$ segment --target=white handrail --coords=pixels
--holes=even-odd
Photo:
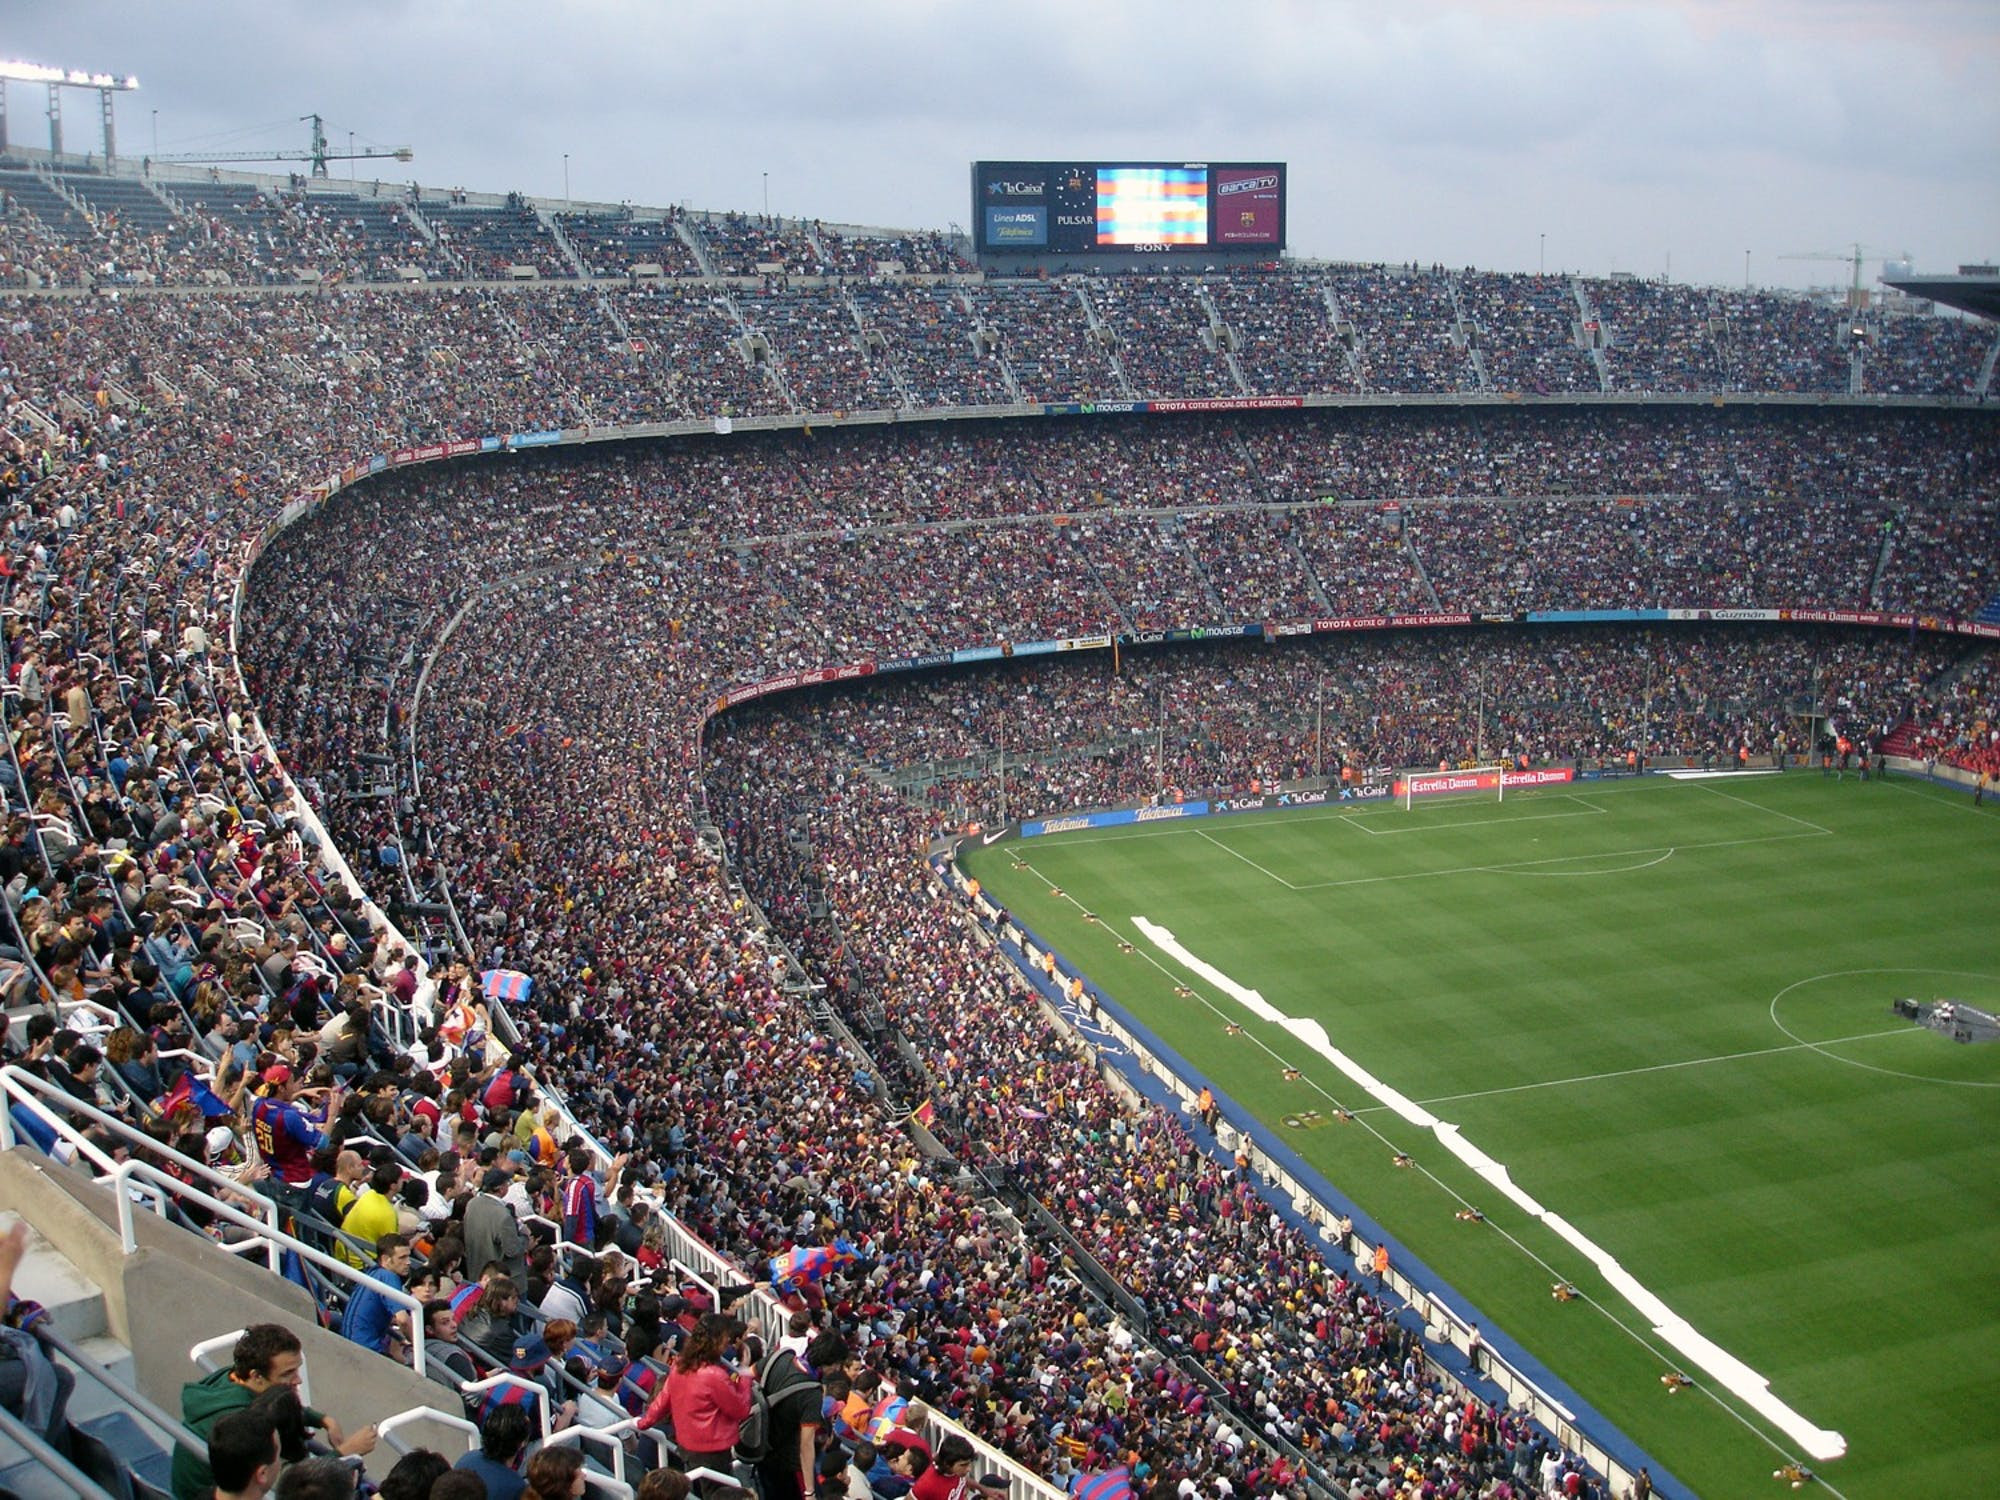
[[[513,1386],[530,1391],[535,1395],[540,1421],[540,1431],[544,1442],[550,1441],[552,1421],[550,1407],[551,1398],[548,1389],[540,1382],[504,1371],[480,1380],[466,1382],[459,1386],[461,1394],[469,1397],[505,1386]]]
[[[416,1406],[379,1420],[375,1424],[379,1441],[386,1443],[390,1441],[391,1435],[402,1427],[421,1421],[434,1422],[468,1435],[466,1452],[470,1453],[479,1446],[481,1436],[479,1427],[465,1419],[427,1406]]]
[[[622,1441],[612,1440],[611,1445],[614,1473],[608,1476],[594,1472],[586,1466],[582,1473],[587,1486],[603,1489],[616,1500],[633,1500],[634,1490],[623,1478],[623,1454]],[[544,1440],[543,1449],[577,1443],[581,1453],[580,1442],[585,1437],[604,1439],[615,1429],[591,1429],[572,1426],[550,1436]]]
[[[69,998],[58,1001],[56,1007],[60,1019],[66,1020],[79,1011],[88,1012],[103,1022],[106,1029],[115,1029],[125,1023],[123,1017],[113,1009],[93,1000]]]
[[[134,1126],[79,1099],[27,1070],[13,1066],[0,1068],[0,1098],[12,1097],[31,1107],[55,1129],[57,1135],[101,1165],[103,1175],[115,1173],[119,1164],[106,1157],[71,1123],[39,1107],[38,1098],[85,1117],[122,1138],[128,1146],[173,1163],[214,1186],[230,1192],[242,1190],[245,1184],[152,1138]],[[18,1143],[9,1112],[0,1108],[0,1144],[10,1149]],[[278,1232],[278,1205],[269,1203],[269,1230]]]
[[[701,1467],[685,1472],[693,1490],[699,1493],[703,1482],[721,1485],[744,1494],[754,1493],[750,1487],[746,1486],[732,1474],[725,1474],[707,1467]]]
[[[565,1434],[575,1434],[578,1439],[591,1438],[603,1441],[611,1447],[614,1478],[625,1481],[623,1439],[628,1435],[652,1441],[658,1457],[655,1467],[665,1467],[671,1455],[671,1445],[665,1433],[657,1428],[639,1429],[639,1418],[629,1416],[600,1428],[576,1426],[563,1430]]]
[[[410,1337],[413,1365],[422,1371],[426,1337],[424,1303],[409,1292],[389,1285],[245,1213],[227,1203],[195,1190],[144,1162],[130,1161],[121,1164],[114,1176],[121,1189],[132,1177],[166,1187],[175,1195],[193,1198],[211,1211],[256,1234],[268,1237],[274,1274],[279,1272],[283,1250],[288,1250],[354,1284],[356,1290],[371,1290],[383,1299],[412,1313]],[[137,1250],[135,1227],[126,1193],[119,1192],[119,1227],[126,1255]]]

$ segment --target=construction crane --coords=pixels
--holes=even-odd
[[[332,161],[391,159],[400,162],[412,161],[414,153],[410,147],[369,148],[339,152],[329,150],[321,116],[315,113],[299,118],[311,124],[310,146],[306,151],[251,150],[240,152],[202,152],[161,154],[152,158],[155,162],[186,164],[212,164],[254,162],[310,162],[313,178],[328,177],[327,162]]]
[[[1833,262],[1852,265],[1852,278],[1849,293],[1849,308],[1854,311],[1864,311],[1868,305],[1868,294],[1862,283],[1862,266],[1866,255],[1881,253],[1856,242],[1845,252],[1798,252],[1779,255],[1779,259]],[[1908,252],[1904,251],[1901,258],[1908,259]]]

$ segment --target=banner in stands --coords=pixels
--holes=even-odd
[[[1305,790],[1242,794],[1212,799],[1209,810],[1215,814],[1232,814],[1313,807],[1339,803],[1387,800],[1392,790],[1386,782]]]
[[[1121,634],[1118,639],[1124,646],[1182,642],[1209,639],[1228,639],[1259,636],[1265,628],[1259,623],[1238,625],[1222,625],[1184,629],[1136,631]]]
[[[502,440],[503,446],[517,449],[551,445],[562,441],[563,435],[561,430],[506,434]]]
[[[878,666],[872,658],[836,667],[823,667],[782,674],[730,690],[719,696],[716,706],[717,711],[773,693],[800,687],[862,678],[875,675]]]
[[[1208,801],[1193,801],[1184,803],[1139,808],[1087,812],[1021,823],[1019,831],[1024,838],[1052,833],[1173,820],[1204,816],[1211,810]]]
[[[1666,620],[1673,617],[1670,611],[1662,609],[1623,610],[1619,609],[1595,609],[1591,610],[1563,610],[1529,611],[1526,618],[1533,623],[1587,623],[1655,621]]]
[[[954,654],[948,651],[922,654],[903,658],[879,659],[876,664],[877,673],[931,668],[952,664]]]
[[[1303,396],[1266,396],[1261,397],[1173,399],[1151,401],[1143,404],[1146,410],[1157,413],[1176,413],[1248,410],[1293,409],[1304,407]]]
[[[1473,621],[1471,614],[1431,614],[1427,615],[1404,615],[1341,617],[1313,621],[1311,627],[1314,632],[1327,632],[1425,627],[1469,626]]]
[[[1465,773],[1456,775],[1442,774],[1414,783],[1414,796],[1423,796],[1442,793],[1493,789],[1498,785],[1510,788],[1572,783],[1576,778],[1573,767],[1549,767],[1519,771]],[[1401,797],[1411,784],[1400,778],[1393,785],[1392,794]]]
[[[1300,395],[1255,397],[1176,399],[1078,403],[1042,403],[1041,412],[1043,416],[1110,415],[1157,413],[1195,413],[1302,408],[1306,402]]]

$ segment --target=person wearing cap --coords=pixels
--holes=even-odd
[[[312,1153],[324,1144],[325,1137],[311,1119],[295,1104],[295,1083],[291,1066],[278,1062],[263,1073],[264,1092],[251,1106],[250,1118],[256,1149],[272,1168],[274,1186],[301,1196],[313,1179]]]
[[[477,1268],[496,1261],[518,1285],[527,1281],[526,1242],[512,1208],[503,1200],[513,1182],[512,1174],[498,1166],[488,1169],[480,1181],[480,1192],[465,1206],[464,1239],[468,1264]]]

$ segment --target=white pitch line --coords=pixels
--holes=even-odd
[[[1652,858],[1639,863],[1604,869],[1562,870],[1516,870],[1496,871],[1496,873],[1509,873],[1538,878],[1586,878],[1636,872],[1656,867],[1671,858],[1676,851],[1675,847],[1669,846]],[[1603,858],[1607,856],[1577,856],[1577,858]]]
[[[1776,1453],[1789,1460],[1795,1456],[1718,1393],[1715,1387],[1699,1387],[1700,1393]],[[1629,1324],[1599,1298],[1586,1294],[1584,1302],[1624,1335],[1657,1358],[1665,1360],[1668,1355],[1644,1333]],[[1565,1274],[1517,1235],[1489,1218],[1484,1226],[1553,1277]],[[1370,1106],[1346,1112],[1351,1121],[1386,1147],[1396,1149],[1394,1142],[1365,1117],[1382,1107]],[[1462,1207],[1473,1207],[1472,1201],[1419,1161],[1415,1171]],[[1133,951],[1158,973],[1177,985],[1185,978],[1201,979],[1200,975],[1178,976],[1147,949],[1136,947]],[[1282,1067],[1290,1067],[1289,1061],[1253,1031],[1239,1031],[1236,1038],[1249,1042]],[[1337,1109],[1343,1108],[1340,1099],[1312,1074],[1300,1073],[1304,1086],[1315,1091]],[[1189,985],[1188,994],[1218,1019],[1227,1019],[1227,1013],[1197,987]],[[1058,1004],[1077,1024],[1082,1022],[1082,1013],[1063,1001]],[[1821,1484],[1837,1500],[1847,1498],[1822,1477]]]
[[[1432,825],[1427,824],[1385,829],[1362,829],[1373,836],[1391,836],[1414,833],[1425,834],[1446,833],[1466,828],[1604,815],[1606,811],[1578,798],[1565,798],[1581,802],[1586,812],[1559,812],[1457,821]]]
[[[1695,782],[1694,786],[1698,789],[1768,815],[1779,817],[1813,830],[1817,833],[1831,835],[1834,831],[1811,821],[1724,791],[1709,782]]]
[[[1381,1103],[1391,1106],[1402,1119],[1434,1135],[1438,1142],[1518,1208],[1538,1220],[1592,1264],[1604,1278],[1647,1322],[1653,1335],[1715,1379],[1717,1383],[1818,1462],[1841,1457],[1848,1447],[1841,1433],[1819,1427],[1776,1396],[1766,1378],[1699,1332],[1652,1290],[1644,1286],[1612,1254],[1513,1182],[1508,1168],[1465,1139],[1456,1123],[1445,1121],[1374,1076],[1332,1042],[1322,1022],[1284,1014],[1262,996],[1188,950],[1170,931],[1142,917],[1133,917],[1133,925],[1154,945],[1267,1023],[1281,1027]]]
[[[1417,1102],[1428,1106],[1608,1080],[1817,1049],[1821,1047],[1893,1036],[1913,1034],[1914,1027],[1907,1025],[1830,1039],[1819,1043],[1802,1042],[1652,1065],[1648,1065],[1424,1099]],[[1359,1113],[1371,1112],[1388,1106],[1371,1106]]]
[[[1236,858],[1278,883],[1294,891],[1300,889],[1296,885],[1273,872],[1255,860],[1215,838],[1203,829],[1195,828],[1196,834],[1214,847]]]
[[[1418,871],[1294,885],[1292,889],[1303,892],[1321,889],[1420,879],[1471,873],[1502,873],[1552,864],[1673,852],[1682,853],[1695,850],[1739,846],[1833,835],[1831,830],[1817,829],[1813,832],[1787,833],[1747,838],[1670,846],[1655,846],[1552,857],[1540,860],[1482,864],[1427,871]]]

